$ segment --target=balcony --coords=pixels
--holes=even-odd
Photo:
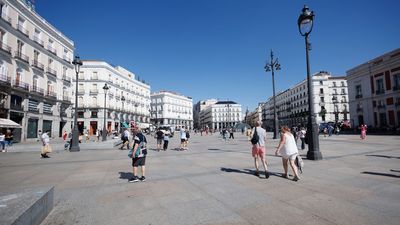
[[[84,95],[85,94],[85,90],[83,89],[79,89],[78,91],[78,95]]]
[[[377,89],[379,90],[376,90],[375,94],[378,95],[383,94],[386,92],[382,89]]]
[[[90,91],[90,95],[97,95],[98,94],[98,90],[96,89],[91,89]]]
[[[0,44],[1,48],[0,48],[2,52],[4,52],[9,55],[11,55],[11,47],[7,45],[2,42],[0,42]]]
[[[362,98],[364,96],[362,94],[358,94],[354,97],[357,99]]]
[[[35,35],[33,39],[34,41],[43,47],[44,47],[44,41],[42,41],[39,37]]]
[[[52,53],[57,56],[57,52],[55,48],[54,48],[50,45],[48,45],[47,48],[47,50],[51,52]]]
[[[13,85],[15,87],[19,89],[23,89],[24,90],[29,91],[29,84],[18,80],[14,80]]]
[[[41,95],[44,95],[45,91],[44,89],[40,88],[35,85],[33,86],[32,87],[31,91],[37,93]]]
[[[63,101],[71,102],[71,97],[64,95],[63,96]]]
[[[53,69],[49,67],[46,68],[47,73],[52,75],[56,77],[57,77],[57,71],[56,71]]]
[[[8,77],[8,76],[4,74],[0,74],[0,83],[4,83],[8,85],[11,84],[11,77]]]
[[[10,107],[10,109],[21,111],[23,111],[23,107],[22,104],[11,104]]]
[[[57,94],[55,92],[47,90],[49,91],[46,92],[46,96],[54,99],[57,99]]]
[[[26,36],[29,37],[29,31],[25,28],[24,28],[22,24],[18,23],[17,26],[18,31],[19,31]]]
[[[25,55],[21,52],[19,51],[15,51],[15,56],[13,56],[17,59],[22,61],[26,63],[29,63],[29,57]]]
[[[38,60],[33,60],[32,62],[32,66],[40,70],[44,71],[44,65],[37,61]]]
[[[98,76],[93,76],[92,75],[91,80],[98,80]]]
[[[120,96],[115,96],[115,98],[118,102],[120,100]]]
[[[62,79],[67,82],[71,83],[71,78],[66,75],[65,76],[64,74]]]
[[[12,24],[12,20],[8,15],[3,12],[2,11],[1,17],[2,19],[11,25]]]
[[[325,106],[325,102],[320,102],[319,105],[321,106]]]
[[[71,63],[71,59],[66,56],[65,54],[63,57],[63,60],[67,62],[67,63]]]

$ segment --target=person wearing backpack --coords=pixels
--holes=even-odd
[[[132,183],[140,181],[142,181],[142,182],[146,180],[145,175],[145,164],[147,152],[146,145],[147,145],[147,141],[145,135],[141,132],[139,127],[135,126],[131,129],[133,130],[134,138],[134,143],[132,149],[132,155],[129,156],[132,158],[133,173],[133,177],[128,180],[128,182]],[[140,165],[142,174],[141,178],[138,178],[137,174],[137,170]]]
[[[261,128],[261,123],[262,122],[258,121],[256,123],[256,127],[254,128],[252,133],[253,133],[252,137],[250,140],[252,144],[252,155],[254,159],[254,162],[256,170],[255,175],[258,177],[260,177],[258,162],[258,158],[260,158],[264,168],[265,172],[265,178],[268,179],[269,177],[269,173],[267,168],[267,164],[265,154],[266,133],[265,129]]]

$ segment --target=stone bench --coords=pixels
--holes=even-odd
[[[41,188],[35,188],[25,189],[18,192],[12,193],[0,193],[0,225],[39,225],[43,221],[53,208],[54,196],[54,187],[43,187]]]

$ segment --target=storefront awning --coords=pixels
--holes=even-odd
[[[13,121],[8,119],[0,118],[0,128],[21,128],[21,126],[17,123]]]

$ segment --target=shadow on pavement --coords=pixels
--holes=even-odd
[[[365,155],[368,156],[378,157],[389,158],[400,159],[400,157],[393,156],[381,155]]]
[[[246,169],[242,170],[230,168],[221,167],[221,171],[231,173],[231,172],[247,174],[250,175],[255,176],[255,170]],[[283,174],[281,173],[277,173],[269,171],[270,176],[271,176],[281,177],[282,179]],[[260,171],[260,175],[264,177],[265,175],[264,171]]]
[[[377,175],[391,177],[396,178],[400,178],[400,176],[392,174],[383,173],[373,172],[363,171],[365,172],[361,172],[361,174]]]
[[[133,176],[133,173],[131,172],[119,172],[120,177],[119,178],[119,179],[123,179],[128,180]]]

